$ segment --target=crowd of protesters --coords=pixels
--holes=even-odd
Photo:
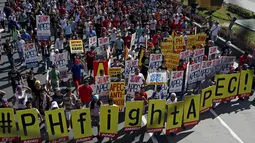
[[[182,4],[171,0],[97,0],[93,1],[83,0],[69,0],[65,1],[61,0],[39,0],[15,1],[11,0],[5,3],[4,9],[0,11],[0,17],[1,25],[5,33],[10,33],[12,38],[8,38],[3,44],[4,56],[7,56],[11,67],[8,75],[14,94],[12,102],[8,102],[4,95],[6,91],[0,91],[1,99],[0,108],[7,108],[12,107],[18,110],[36,108],[42,122],[45,111],[61,108],[65,109],[68,128],[70,124],[71,109],[91,108],[92,124],[98,127],[101,102],[98,95],[93,93],[93,88],[88,79],[84,79],[85,73],[83,70],[86,65],[88,70],[86,74],[92,78],[93,65],[93,61],[114,59],[110,65],[112,67],[124,67],[125,62],[124,53],[125,47],[128,47],[128,59],[139,59],[141,49],[145,48],[146,42],[150,42],[144,55],[141,68],[136,68],[134,75],[139,75],[143,81],[142,89],[136,93],[132,101],[142,100],[147,104],[149,99],[166,99],[168,104],[182,100],[184,96],[201,93],[202,89],[206,88],[214,84],[213,76],[207,76],[206,79],[197,84],[196,90],[189,90],[178,93],[173,93],[167,92],[167,96],[163,96],[162,86],[158,86],[151,96],[144,92],[147,86],[145,82],[148,74],[149,59],[149,55],[153,53],[160,54],[161,50],[160,45],[164,38],[170,37],[173,33],[176,35],[182,35],[187,39],[186,35],[196,34],[196,28],[192,21],[187,20],[186,16],[182,14]],[[42,57],[45,71],[49,70],[47,81],[40,81],[36,77],[33,69],[27,69],[26,75],[22,75],[17,68],[17,65],[25,66],[24,61],[23,48],[25,43],[34,43],[36,46],[38,57]],[[73,66],[68,67],[72,75],[72,85],[63,91],[60,73],[57,68],[50,60],[51,53],[61,53],[66,51]],[[36,15],[50,15],[52,37],[45,41],[41,41],[37,39]],[[208,48],[214,45],[220,28],[219,22],[212,22],[208,27],[207,33],[206,45],[199,45],[205,48],[205,54],[203,60],[208,60]],[[110,43],[102,48],[103,52],[97,53],[94,46],[88,47],[89,38],[94,36],[110,38]],[[238,68],[230,67],[230,73],[247,69],[255,63],[246,52],[239,60],[239,64]],[[76,55],[70,53],[69,40],[84,40],[85,55]],[[218,55],[213,55],[210,60],[224,56],[228,56],[232,55],[230,46],[231,42],[227,42]],[[179,65],[175,70],[182,71],[186,71],[187,63],[194,64],[195,60],[191,56],[188,61],[180,60]],[[131,35],[136,32],[137,36],[135,45],[131,45]],[[158,70],[163,71],[167,71],[164,59]],[[197,5],[195,2],[191,7],[191,13],[196,15],[196,9]],[[125,81],[126,75],[118,75],[117,81]],[[17,62],[14,62],[14,54],[17,52],[19,56]],[[113,99],[109,98],[108,104],[113,106]],[[186,45],[183,45],[183,52],[187,49]],[[104,76],[104,71],[100,71],[100,75]],[[71,91],[74,86],[77,92]]]

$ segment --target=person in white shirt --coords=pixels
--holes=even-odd
[[[170,97],[166,102],[166,104],[176,103],[177,102],[177,98],[175,93],[171,93]]]
[[[156,31],[157,19],[156,21],[154,17],[150,22],[150,34],[151,38],[155,33]]]
[[[28,21],[30,21],[31,11],[32,7],[33,7],[31,3],[30,4],[28,0],[24,5],[25,10],[27,17]]]
[[[17,49],[21,63],[22,65],[24,57],[23,56],[23,52],[25,41],[22,39],[21,39],[20,35],[18,38],[17,45]]]
[[[15,109],[18,110],[22,110],[26,108],[26,103],[28,99],[28,94],[32,93],[31,92],[31,89],[25,86],[22,87],[22,85],[18,85],[17,87],[17,91],[14,96],[15,96],[15,97],[12,102],[12,105],[13,103]],[[25,88],[25,90],[22,90],[22,88]]]
[[[1,28],[4,29],[5,29],[5,25],[4,21],[5,17],[6,17],[4,11],[3,13],[1,9],[0,11],[0,16]]]
[[[67,25],[67,21],[64,17],[64,19],[60,19],[60,25],[62,29],[66,29],[65,28]]]
[[[62,53],[64,49],[64,45],[65,39],[63,35],[60,35],[60,38],[57,38],[55,44],[55,49],[58,49],[60,53]]]
[[[139,39],[139,46],[141,46],[145,47],[146,43],[146,38],[147,38],[144,32],[143,32],[140,38]],[[139,48],[139,47],[138,46],[138,48]]]
[[[216,42],[218,34],[218,33],[220,30],[221,29],[219,25],[219,24],[218,20],[212,27],[210,30],[211,34],[211,40],[214,42]]]

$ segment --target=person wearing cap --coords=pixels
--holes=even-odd
[[[100,101],[99,96],[98,94],[94,95],[93,94],[93,98],[92,100],[89,104],[89,106],[91,114],[92,126],[96,126],[98,129],[99,132],[99,124],[100,118],[99,120],[100,112],[100,106],[104,104]]]
[[[170,97],[166,102],[166,104],[176,103],[177,101],[176,93],[172,93],[171,92]]]
[[[42,87],[40,80],[36,80],[35,83],[35,90],[33,95],[34,105],[39,111],[41,115],[44,115],[44,111],[50,108],[51,102],[50,103],[50,98],[45,89],[45,88]]]
[[[11,83],[13,91],[13,93],[16,93],[16,89],[17,85],[21,84],[22,82],[23,84],[23,80],[22,77],[20,73],[16,68],[17,67],[13,66],[12,67],[11,71],[8,72],[9,83]]]
[[[22,110],[26,108],[25,102],[26,103],[28,99],[28,94],[32,93],[31,92],[31,89],[28,87],[20,85],[17,86],[17,91],[14,96],[16,97],[14,98],[13,99],[12,104],[13,104],[15,109],[18,110]]]
[[[59,83],[61,79],[60,76],[60,72],[55,68],[57,68],[55,64],[53,64],[52,67],[52,69],[49,73],[49,79],[48,79],[51,84],[53,89],[57,88],[58,86],[59,88]]]
[[[81,82],[83,75],[82,71],[83,67],[78,58],[76,58],[73,65],[72,66],[71,73],[72,71],[72,78],[77,92],[77,89]]]
[[[61,93],[61,90],[58,86],[55,90],[55,94],[52,96],[52,100],[57,102],[59,106],[63,101],[63,97],[65,96]]]
[[[210,30],[211,36],[211,40],[214,42],[216,42],[218,36],[218,32],[219,32],[221,28],[220,29],[219,23],[217,20]]]
[[[239,67],[241,67],[245,64],[249,65],[251,63],[251,59],[248,52],[247,51],[243,54],[245,55],[242,55],[239,59]]]
[[[88,80],[85,80],[83,85],[80,85],[78,88],[78,93],[79,97],[83,104],[84,106],[85,104],[87,108],[88,106],[90,101],[91,101],[93,90],[91,86],[89,84]]]

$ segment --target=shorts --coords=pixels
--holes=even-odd
[[[95,126],[93,127],[98,126],[99,126],[100,119],[99,116],[91,116],[92,126],[92,127]]]
[[[66,113],[66,119],[69,120],[71,119],[71,112],[69,111],[64,112]]]
[[[81,78],[74,78],[73,81],[76,88],[78,88],[78,86],[79,86],[81,82]]]

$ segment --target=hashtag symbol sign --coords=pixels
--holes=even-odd
[[[12,120],[10,118],[10,113],[4,114],[6,113],[2,113],[1,115],[2,119],[0,122],[0,129],[2,129],[2,133],[5,134],[6,133],[6,129],[7,129],[7,133],[11,133],[12,124],[11,126]]]

